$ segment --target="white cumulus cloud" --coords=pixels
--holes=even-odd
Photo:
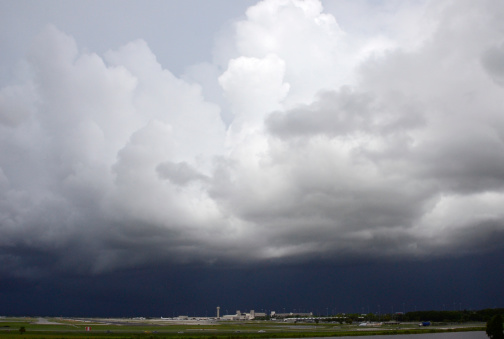
[[[502,69],[501,65],[504,6],[496,0],[478,1],[428,2],[399,8],[400,20],[387,15],[381,31],[351,28],[346,32],[318,0],[264,0],[251,7],[216,46],[215,60],[189,68],[187,76],[178,77],[161,65],[145,40],[134,40],[100,55],[80,49],[78,41],[51,25],[35,37],[19,78],[0,90],[0,262],[20,276],[38,274],[38,259],[44,253],[57,268],[97,272],[158,262],[288,260],[318,257],[330,259],[363,256],[387,257],[445,255],[498,248],[504,234],[501,208],[504,191],[504,135]],[[404,18],[411,18],[426,30],[410,29],[396,33],[408,25]],[[379,27],[378,23],[370,20],[369,27]]]

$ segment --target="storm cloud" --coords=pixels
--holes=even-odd
[[[337,15],[326,11],[320,1],[268,0],[253,5],[216,40],[214,58],[178,77],[160,63],[146,40],[137,39],[103,53],[85,50],[71,35],[50,24],[34,38],[10,83],[0,88],[0,271],[18,277],[38,277],[48,270],[101,274],[120,269],[149,266],[154,264],[295,262],[314,258],[343,261],[347,258],[419,258],[446,257],[501,249],[504,238],[504,70],[503,57],[504,5],[498,0],[425,2],[398,11],[396,19],[383,22],[400,29],[413,14],[422,30],[380,30],[374,35],[338,24]],[[206,74],[194,74],[205,68]]]

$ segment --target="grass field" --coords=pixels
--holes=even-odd
[[[260,321],[238,322],[211,322],[207,321],[195,322],[181,322],[154,320],[108,319],[84,319],[48,318],[42,320],[38,318],[1,318],[0,323],[0,339],[20,338],[27,339],[41,338],[45,339],[68,338],[111,338],[135,338],[206,339],[270,338],[334,337],[339,336],[358,336],[382,334],[407,334],[422,333],[484,330],[484,324],[478,323],[452,325],[448,324],[434,324],[428,327],[420,328],[415,324],[384,325],[379,327],[362,327],[355,325],[300,323],[291,323]],[[22,327],[26,330],[23,334],[18,330]],[[92,331],[86,332],[85,327],[90,327]]]

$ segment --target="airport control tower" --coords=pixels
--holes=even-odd
[[[217,318],[220,318],[220,308],[221,307],[217,306]]]

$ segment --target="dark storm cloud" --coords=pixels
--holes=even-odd
[[[285,312],[302,311],[325,315],[326,313],[385,313],[420,310],[470,310],[496,307],[504,302],[500,289],[503,279],[502,250],[490,255],[477,255],[460,259],[445,259],[434,261],[405,261],[375,262],[373,258],[342,264],[314,261],[301,265],[279,265],[271,264],[211,267],[198,265],[175,266],[162,264],[131,270],[121,270],[103,274],[98,278],[92,275],[77,275],[66,272],[55,273],[35,280],[8,278],[0,279],[0,314],[11,315],[112,317],[116,316],[131,317],[135,316],[168,317],[182,315],[196,316],[215,315],[216,307],[220,306],[221,314],[234,314],[236,310],[247,311],[251,309],[267,311]]]
[[[221,105],[207,101],[200,84],[189,82],[197,76],[179,78],[161,65],[146,41],[137,39],[101,54],[83,50],[75,39],[50,25],[34,39],[18,80],[0,89],[0,237],[3,272],[16,277],[37,277],[45,271],[101,275],[111,272],[168,263],[243,264],[270,262],[307,262],[318,259],[331,260],[447,257],[499,249],[503,233],[504,131],[500,58],[503,9],[490,0],[479,6],[466,2],[425,4],[417,8],[428,30],[410,34],[415,43],[377,37],[353,39],[317,1],[263,1],[250,8],[216,49],[214,61],[191,70],[206,69],[201,82],[220,94]],[[221,116],[224,105],[231,120],[224,124]]]
[[[456,252],[462,243],[471,248],[476,240],[471,234],[472,230],[480,230],[483,239],[500,238],[503,232],[502,226],[493,222],[503,217],[496,207],[502,200],[502,186],[504,169],[502,133],[501,90],[489,83],[478,64],[481,54],[488,71],[497,74],[496,50],[485,51],[487,45],[499,39],[469,25],[464,27],[452,25],[454,19],[446,13],[455,14],[461,9],[453,6],[446,12],[433,37],[420,48],[410,52],[394,51],[382,58],[375,58],[362,65],[359,91],[341,90],[322,94],[314,103],[270,115],[266,121],[268,129],[277,140],[272,142],[279,154],[274,155],[296,180],[297,188],[305,188],[299,195],[305,197],[309,194],[310,183],[318,180],[326,184],[315,189],[327,204],[318,203],[317,217],[327,216],[333,223],[332,229],[339,232],[339,239],[352,238],[352,245],[364,252],[374,247],[381,253],[407,252],[419,254]],[[341,147],[342,152],[325,152],[326,159],[312,155],[322,149],[321,145]],[[462,45],[458,37],[464,32],[487,40],[472,40]],[[295,176],[295,171],[311,167],[312,178]],[[341,250],[345,246],[336,242],[328,247]],[[484,14],[479,10],[470,20],[475,20]],[[493,20],[503,12],[499,11],[490,15]],[[323,239],[330,242],[331,237],[327,234]],[[500,247],[496,239],[494,247]],[[294,149],[299,155],[294,158]]]

